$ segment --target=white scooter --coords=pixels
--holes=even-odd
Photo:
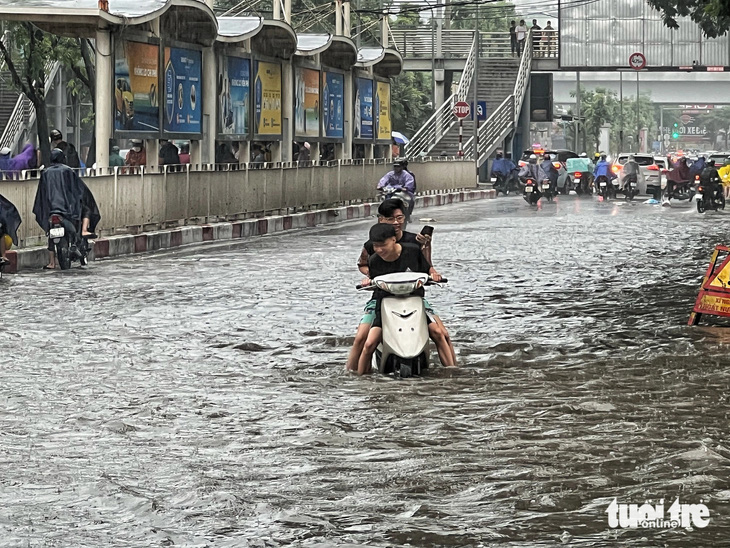
[[[396,377],[404,378],[422,374],[429,367],[429,340],[428,321],[422,297],[410,295],[416,290],[427,285],[442,286],[448,281],[432,282],[427,274],[411,272],[384,275],[375,278],[370,286],[356,286],[360,290],[372,290],[378,288],[391,294],[382,300],[381,308],[382,328],[382,341],[373,357],[373,367],[383,374],[393,373]]]

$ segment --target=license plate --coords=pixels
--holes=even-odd
[[[618,181],[615,180],[611,183],[615,186],[619,186],[619,185]]]
[[[491,178],[491,183],[496,183],[497,179],[495,178]]]
[[[602,187],[608,186],[606,185],[608,184],[604,181],[603,181],[598,184]]]
[[[57,227],[59,228],[54,228],[50,229],[50,233],[49,234],[50,238],[62,238],[65,234],[65,229],[62,227]]]
[[[550,187],[550,185],[548,184],[543,184],[542,187],[544,189],[549,189]]]
[[[534,187],[528,186],[525,188],[525,192],[528,193],[529,193],[533,192],[533,188]]]

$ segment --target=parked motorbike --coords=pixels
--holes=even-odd
[[[523,197],[529,205],[536,205],[541,197],[541,193],[539,188],[534,179],[530,178],[526,178],[524,181]]]
[[[704,184],[700,184],[697,188],[697,192],[694,198],[696,202],[697,209],[699,213],[703,213],[708,210],[724,210],[725,206],[725,197],[724,197],[721,184],[718,182],[713,193],[708,186]]]
[[[59,214],[51,214],[49,223],[50,227],[48,236],[53,242],[55,249],[56,257],[61,270],[68,270],[71,266],[71,262],[79,262],[81,266],[87,265],[88,261],[87,257],[90,249],[87,237],[80,237],[81,230],[80,223],[65,218]]]
[[[410,272],[383,275],[375,278],[369,286],[356,286],[360,290],[371,290],[377,288],[390,294],[382,300],[381,306],[382,328],[382,341],[373,356],[373,367],[383,374],[392,374],[397,378],[407,378],[424,373],[429,367],[429,339],[428,322],[422,297],[410,295],[420,287],[435,285],[440,287],[447,282],[446,278],[439,282],[433,282],[426,274]]]

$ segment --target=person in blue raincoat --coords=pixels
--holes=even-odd
[[[517,167],[511,159],[512,158],[503,158],[502,153],[498,152],[493,162],[491,176],[500,177],[503,179],[508,180],[516,175]]]
[[[607,155],[603,153],[598,161],[594,170],[594,180],[598,179],[598,177],[602,176],[606,177],[609,181],[617,177],[611,168],[611,164],[607,160]]]
[[[559,177],[559,173],[553,162],[549,153],[545,153],[543,156],[543,160],[540,166],[546,175],[550,182],[552,191],[555,192],[557,191],[557,182]]]

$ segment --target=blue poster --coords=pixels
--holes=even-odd
[[[202,133],[201,121],[202,101],[201,76],[202,56],[200,51],[177,48],[166,47],[164,55],[164,85],[165,89],[164,130],[171,133]]]
[[[360,78],[356,78],[356,85],[355,110],[354,138],[359,139],[373,139],[373,81],[368,79]]]
[[[218,101],[219,133],[229,135],[247,135],[249,131],[250,60],[236,57],[224,57],[223,62],[219,63],[218,92]]]
[[[324,72],[324,78],[323,101],[322,105],[325,136],[332,138],[344,138],[344,75],[330,72]]]

